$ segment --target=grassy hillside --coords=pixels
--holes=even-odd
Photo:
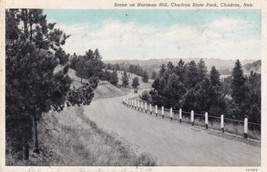
[[[94,95],[95,93],[93,100],[95,100],[105,98],[116,97],[125,95],[126,93],[130,91],[131,90],[124,89],[120,89],[106,81],[101,81],[100,79],[98,86],[94,91]],[[72,85],[71,87],[75,86],[77,88],[81,86],[81,80],[80,78],[76,76],[76,71],[72,69],[69,69],[68,73],[69,77],[73,80]],[[85,79],[82,80],[84,83],[88,81]]]
[[[153,84],[153,80],[149,79],[148,83],[144,83],[142,80],[142,77],[139,76],[131,73],[127,73],[127,74],[129,77],[129,88],[133,89],[132,88],[132,81],[134,77],[138,77],[139,78],[139,82],[140,84],[138,88],[139,89],[147,89],[151,88],[152,82]],[[121,85],[122,84],[122,80],[121,79],[123,75],[123,71],[118,71],[118,75],[119,79],[118,85]]]
[[[39,156],[31,151],[29,161],[25,162],[15,160],[17,156],[7,151],[6,164],[9,165],[31,165],[46,166],[48,165],[93,166],[151,166],[156,165],[156,160],[151,155],[143,153],[137,152],[134,146],[121,139],[116,136],[106,132],[97,127],[95,123],[83,115],[83,107],[73,106],[75,107],[66,107],[63,111],[59,113],[52,111],[43,115],[43,117],[39,123],[39,139],[41,152]],[[94,92],[95,93],[94,100],[105,98],[121,96],[130,91],[130,89],[121,89],[116,87],[105,81],[100,81],[100,82],[97,88]],[[68,74],[73,81],[72,86],[78,87],[82,85],[79,78],[75,75],[75,70],[70,69]],[[83,81],[87,81],[84,78]]]
[[[138,166],[147,165],[149,166],[156,165],[156,160],[149,155],[137,152],[133,149],[131,145],[116,137],[99,129],[94,122],[84,117],[83,111],[83,107],[74,106],[76,107],[70,107],[59,113],[54,112],[46,113],[40,123],[39,132],[39,136],[41,151],[40,155],[32,153],[30,155],[30,160],[27,162],[17,162],[7,153],[7,165],[40,165],[44,166],[49,165],[64,165],[77,166],[75,165],[84,166],[103,166],[107,165],[120,166],[124,165],[129,166]]]
[[[96,90],[94,90],[94,95],[95,93],[93,100],[95,100],[105,98],[116,97],[124,95],[128,92],[130,91],[128,90],[124,90],[120,89],[106,81],[100,81]]]

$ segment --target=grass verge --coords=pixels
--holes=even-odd
[[[7,165],[21,165],[56,166],[131,166],[152,166],[157,165],[156,159],[149,154],[134,151],[131,145],[113,136],[97,127],[95,123],[87,118],[83,114],[83,107],[73,107],[67,108],[61,113],[52,112],[45,114],[40,123],[39,130],[39,136],[41,152],[39,155],[31,152],[29,161],[25,162],[18,161],[14,159],[14,157],[7,153]]]

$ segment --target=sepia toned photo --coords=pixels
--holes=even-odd
[[[5,72],[5,112],[4,116],[5,150],[4,166],[9,167],[61,166],[83,167],[87,166],[100,167],[142,167],[149,171],[153,171],[154,167],[193,167],[243,167],[243,171],[255,171],[262,166],[262,75],[263,71],[262,54],[263,45],[262,9],[239,9],[250,5],[241,3],[213,3],[224,9],[181,9],[177,7],[200,7],[201,3],[138,3],[125,3],[116,2],[113,8],[106,9],[88,8],[83,9],[41,8],[4,8],[5,34],[4,68]],[[148,9],[130,9],[133,5],[140,7],[148,7]],[[168,7],[168,9],[150,9],[154,6],[159,7]],[[213,4],[202,4],[207,7]],[[234,7],[225,10],[227,6]]]

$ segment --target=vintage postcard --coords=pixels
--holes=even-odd
[[[1,118],[0,171],[56,172],[101,172],[112,171],[125,172],[176,171],[223,171],[262,172],[266,171],[266,87],[266,0],[240,0],[174,1],[170,0],[144,1],[131,0],[127,1],[108,0],[102,1],[83,0],[79,1],[6,1],[0,1],[1,8],[0,43],[1,50],[0,67]]]

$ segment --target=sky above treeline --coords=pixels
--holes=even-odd
[[[261,58],[261,10],[83,10],[60,10],[50,9],[43,12],[47,15],[48,22],[57,22],[56,27],[60,28],[67,34],[71,35],[64,46],[66,52],[72,54],[74,53],[82,55],[88,50],[98,48],[104,60],[133,59],[146,60],[151,59],[174,58],[210,58],[233,59],[254,59],[256,60]]]

